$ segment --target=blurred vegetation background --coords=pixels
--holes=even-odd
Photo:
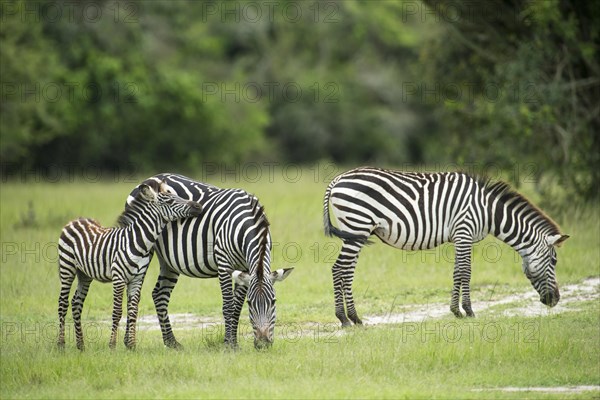
[[[325,160],[347,165],[364,164],[387,165],[491,165],[510,170],[516,165],[530,165],[539,191],[551,198],[597,200],[600,183],[600,2],[555,0],[304,1],[80,1],[2,1],[0,10],[1,122],[0,156],[4,176],[23,170],[91,165],[109,170],[163,171],[195,171],[208,161],[225,164],[262,160],[309,163]]]

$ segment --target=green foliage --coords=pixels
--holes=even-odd
[[[206,79],[199,65],[181,61],[189,50],[182,46],[182,52],[171,51],[170,46],[189,39],[188,25],[181,30],[171,28],[159,13],[170,8],[168,4],[95,2],[76,4],[60,9],[64,5],[37,1],[20,1],[13,3],[3,3],[2,44],[3,113],[1,158],[6,164],[29,167],[56,165],[92,165],[102,168],[157,169],[175,165],[189,169],[197,167],[205,160],[233,162],[265,149],[263,130],[270,119],[261,103],[209,101],[204,96],[202,88]],[[83,14],[87,4],[93,5],[103,17],[95,19]],[[166,32],[145,25],[142,21],[155,19],[157,24],[166,28]],[[50,18],[48,4],[62,11],[61,18]],[[183,17],[187,10],[178,8],[170,10],[173,18]],[[207,58],[215,50],[205,50]]]
[[[305,1],[250,2],[242,1],[192,1],[182,5],[168,1],[86,1],[69,3],[35,0],[3,1],[0,31],[0,62],[2,76],[0,157],[6,170],[92,165],[103,170],[196,170],[206,162],[231,163],[262,159],[308,163],[324,159],[350,164],[492,164],[507,170],[519,164],[535,164],[538,191],[555,200],[549,189],[562,186],[561,200],[575,196],[588,200],[597,198],[600,181],[599,122],[600,66],[598,62],[599,8],[596,2],[542,1],[431,1],[417,2]]]
[[[229,163],[260,157],[307,162],[320,159],[378,161],[413,159],[402,144],[420,124],[413,111],[399,104],[400,91],[393,86],[402,79],[405,62],[416,56],[417,33],[411,27],[396,23],[401,17],[401,5],[387,2],[373,8],[359,2],[279,2],[272,4],[237,2],[191,2],[182,8],[168,1],[144,2],[83,2],[63,7],[52,2],[21,0],[3,4],[2,45],[2,162],[14,169],[57,165],[90,165],[111,169],[195,169],[205,161]],[[62,16],[53,19],[52,11],[57,7]]]
[[[422,50],[422,59],[426,59],[428,67],[424,82],[446,86],[456,85],[464,91],[439,112],[439,121],[450,142],[435,146],[441,136],[435,134],[423,142],[425,147],[432,145],[432,151],[425,156],[430,162],[446,155],[455,160],[497,163],[502,168],[525,162],[536,163],[538,176],[556,177],[569,196],[580,196],[588,200],[597,198],[600,181],[600,162],[599,149],[600,110],[598,106],[600,97],[600,65],[597,58],[600,14],[597,3],[554,1],[483,2],[426,1],[439,15],[447,15],[449,8],[457,8],[462,18],[443,24],[443,34],[432,38]],[[554,182],[539,189],[546,193],[555,186]],[[467,96],[466,87],[473,88]]]
[[[0,128],[2,139],[0,143],[0,155],[3,161],[21,160],[30,154],[32,148],[64,133],[73,121],[69,119],[69,108],[63,103],[41,101],[40,87],[48,84],[67,72],[64,65],[60,61],[56,54],[46,51],[52,46],[52,42],[43,36],[42,24],[24,24],[20,18],[7,18],[3,9],[10,4],[3,2],[0,29],[0,69],[2,73],[2,92]],[[23,90],[36,92],[32,101],[23,101]],[[19,2],[13,5],[16,7],[15,14],[22,12],[25,3]]]

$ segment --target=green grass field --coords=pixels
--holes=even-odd
[[[341,330],[333,312],[333,293],[330,270],[341,242],[322,235],[322,198],[327,182],[334,176],[332,166],[294,168],[240,170],[237,175],[213,173],[206,180],[221,187],[240,187],[259,196],[270,220],[273,240],[273,268],[295,266],[294,274],[277,286],[277,324],[275,344],[269,351],[254,351],[246,307],[242,313],[240,350],[224,350],[220,324],[188,329],[174,325],[175,335],[186,348],[178,352],[163,348],[160,330],[139,330],[137,351],[126,351],[121,339],[115,352],[108,350],[111,286],[93,283],[84,307],[83,318],[86,352],[76,351],[71,326],[64,353],[55,349],[58,289],[56,242],[63,224],[78,216],[93,217],[105,225],[112,225],[122,209],[127,194],[143,176],[96,180],[78,176],[51,183],[30,175],[30,182],[4,182],[1,189],[0,346],[0,398],[469,398],[599,398],[599,390],[570,393],[497,391],[504,387],[550,387],[600,385],[600,305],[597,300],[569,303],[570,312],[548,312],[543,315],[508,317],[499,312],[481,312],[475,320],[457,320],[450,314],[424,322],[370,326]],[[357,269],[354,290],[359,316],[394,314],[410,304],[449,303],[452,280],[453,251],[450,245],[424,252],[403,252],[377,243],[362,250]],[[571,238],[558,251],[557,275],[561,286],[600,276],[599,227],[600,209],[573,205],[571,209],[553,217]],[[508,246],[490,237],[475,247],[471,295],[474,302],[534,291],[521,271],[521,259]],[[169,311],[173,314],[193,314],[220,322],[221,300],[217,281],[182,278],[173,294]],[[139,315],[151,317],[154,313],[151,293],[159,268],[153,260],[143,289]],[[536,198],[527,186],[523,192]]]

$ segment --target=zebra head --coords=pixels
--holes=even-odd
[[[254,274],[235,270],[229,270],[229,271],[235,283],[242,286],[248,287],[247,300],[250,318],[254,334],[254,345],[256,349],[261,349],[272,345],[274,338],[274,331],[276,315],[274,283],[286,279],[294,268],[287,268],[281,269],[265,274],[261,264]]]
[[[557,259],[555,247],[559,247],[570,236],[566,235],[554,234],[542,238],[534,248],[532,252],[523,257],[523,271],[533,286],[540,296],[540,301],[547,306],[554,307],[558,302],[560,298],[559,290],[556,278],[555,270]]]
[[[144,183],[139,186],[138,196],[156,209],[161,218],[166,222],[183,218],[199,216],[202,212],[202,206],[197,202],[185,200],[174,194],[170,193],[165,190],[162,181],[157,189],[158,191],[150,185]]]

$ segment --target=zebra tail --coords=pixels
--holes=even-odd
[[[335,180],[330,183],[326,189],[324,197],[323,212],[324,234],[329,237],[333,235],[332,228],[334,228],[331,223],[329,212],[329,202],[332,188],[334,184]]]
[[[368,240],[368,238],[361,235],[358,235],[343,231],[339,229],[332,225],[329,212],[329,205],[332,188],[334,187],[337,182],[337,179],[334,179],[328,186],[325,192],[324,198],[323,209],[324,234],[329,237],[335,236],[343,240],[357,241],[362,243],[371,244],[372,242]]]

